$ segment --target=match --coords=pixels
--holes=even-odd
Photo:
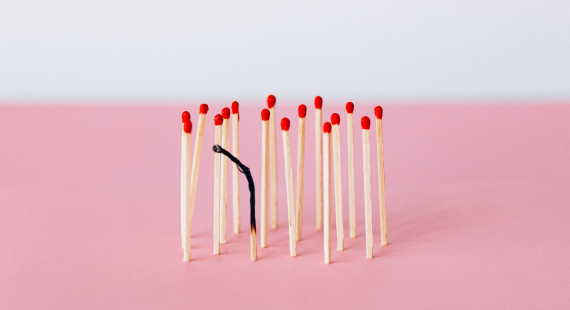
[[[335,209],[336,217],[337,239],[337,251],[343,251],[344,247],[343,215],[342,198],[342,190],[341,167],[340,140],[340,131],[339,127],[340,121],[340,117],[337,113],[331,114],[331,119],[333,140],[334,172],[335,194]]]
[[[330,197],[331,199],[330,190],[330,142],[331,124],[327,121],[323,126],[323,146],[324,150],[323,163],[323,189],[324,197],[323,195],[324,209],[324,247],[325,263],[330,265],[331,261],[331,204]]]
[[[355,198],[355,188],[354,165],[354,130],[353,117],[354,105],[351,101],[346,104],[347,118],[347,135],[348,157],[349,190],[349,234],[350,238],[356,238],[356,221],[355,208],[356,203]]]
[[[220,252],[220,194],[221,186],[220,182],[221,154],[215,152],[214,169],[214,254],[219,256]],[[219,146],[222,139],[222,129],[223,119],[222,115],[218,114],[214,117],[215,125],[215,144]]]
[[[277,195],[278,191],[277,180],[277,165],[276,142],[276,120],[275,107],[276,99],[274,95],[270,95],[267,99],[267,104],[270,112],[269,129],[270,164],[270,168],[271,178],[270,182],[271,184],[271,198],[270,202],[271,210],[271,226],[274,230],[278,227],[278,204]]]
[[[233,228],[234,234],[240,234],[240,221],[239,188],[239,173],[237,164],[234,163],[232,171],[233,202]],[[239,104],[237,101],[233,101],[231,106],[232,114],[232,154],[235,158],[239,159]]]
[[[303,212],[303,199],[304,177],[304,170],[305,136],[305,120],[307,109],[305,105],[301,104],[298,108],[299,121],[298,130],[298,138],[297,161],[297,182],[296,201],[297,209],[296,221],[297,219],[296,227],[297,229],[296,240],[301,241],[302,220]]]
[[[224,156],[221,160],[222,160],[221,172],[220,181],[221,182],[220,195],[221,195],[220,200],[221,221],[220,226],[220,242],[226,244],[227,217],[227,202],[228,180],[228,158]],[[222,129],[222,136],[221,145],[223,149],[228,149],[229,141],[229,129],[230,109],[226,107],[222,109],[221,114],[223,118]]]
[[[182,114],[183,129],[182,127],[182,163],[181,167],[182,173],[181,172],[182,178],[181,182],[182,186],[181,195],[181,207],[182,229],[181,227],[182,235],[182,247],[184,250],[184,261],[189,261],[189,251],[186,249],[190,247],[189,242],[190,237],[188,232],[187,232],[189,224],[187,221],[187,212],[189,211],[190,201],[191,184],[190,180],[191,176],[191,137],[192,125],[189,112],[185,111]]]
[[[290,122],[288,118],[283,118],[281,122],[282,133],[285,163],[285,167],[286,187],[287,191],[288,213],[289,234],[290,246],[290,254],[292,257],[296,256],[296,250],[295,209],[293,178],[292,173],[291,155],[289,134]]]
[[[383,110],[381,106],[376,106],[374,111],[376,118],[376,132],[377,142],[378,174],[379,184],[380,206],[381,237],[381,243],[383,246],[387,245],[387,238],[386,215],[385,186],[384,158],[383,141],[382,121],[383,115]]]
[[[322,226],[322,218],[323,214],[322,210],[323,206],[323,194],[322,189],[323,183],[322,179],[323,177],[322,172],[323,174],[322,159],[323,154],[322,147],[322,106],[323,102],[322,97],[318,96],[314,99],[315,109],[315,160],[316,186],[315,190],[316,198],[316,228],[321,230]]]
[[[262,121],[262,153],[261,176],[261,222],[262,220],[261,229],[261,248],[267,248],[268,215],[268,182],[269,164],[268,131],[269,125],[270,113],[268,109],[263,109],[261,113]]]
[[[366,243],[366,257],[370,259],[373,258],[373,245],[372,222],[372,212],[371,189],[371,177],[370,154],[370,119],[365,116],[361,118],[363,154],[363,164],[364,186],[365,217]]]

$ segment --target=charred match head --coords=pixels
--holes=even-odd
[[[216,145],[213,146],[213,151],[217,153],[221,153],[222,152],[222,148],[221,146],[216,144]]]

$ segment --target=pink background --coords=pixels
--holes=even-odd
[[[286,202],[281,135],[278,131],[279,187],[279,229],[269,231],[268,249],[258,248],[259,261],[250,262],[248,229],[239,235],[228,233],[228,243],[221,247],[222,255],[212,256],[213,152],[213,117],[223,106],[210,106],[205,137],[192,235],[192,263],[183,263],[180,245],[180,113],[188,108],[196,129],[199,105],[177,106],[0,106],[0,309],[237,309],[241,308],[446,309],[568,309],[570,305],[570,160],[570,104],[519,104],[432,105],[386,105],[384,122],[388,231],[388,247],[380,247],[377,176],[372,173],[374,242],[374,260],[365,259],[364,214],[362,181],[360,116],[373,116],[373,104],[355,106],[355,146],[357,198],[357,239],[345,239],[345,252],[333,250],[332,265],[323,264],[322,231],[315,230],[313,107],[308,108],[303,239],[298,245],[298,257],[290,258],[286,222]],[[242,107],[240,156],[251,169],[257,183],[260,178],[260,107]],[[324,105],[324,116],[340,112],[342,135],[345,236],[348,236],[348,208],[346,146],[346,115],[343,106],[334,107]],[[297,106],[277,105],[278,118],[286,116],[292,120],[292,150],[296,152]],[[248,195],[245,176],[241,176],[242,227],[248,227]]]

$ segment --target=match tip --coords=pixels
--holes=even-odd
[[[354,104],[352,102],[348,102],[346,105],[346,109],[347,113],[353,113],[354,109]]]
[[[190,120],[188,120],[188,121],[184,123],[184,132],[188,134],[191,134],[192,130],[192,124]]]
[[[263,109],[261,112],[261,116],[263,121],[268,121],[270,117],[270,111],[267,109]]]
[[[383,115],[383,108],[380,106],[376,106],[374,110],[375,115],[377,119],[382,119]]]
[[[323,132],[326,133],[330,133],[332,129],[331,123],[327,122],[323,125]]]
[[[276,97],[273,95],[269,95],[267,99],[268,108],[273,108],[275,105],[276,101]]]
[[[290,127],[290,120],[287,118],[283,118],[281,121],[281,127],[283,131],[288,131]]]
[[[233,101],[235,102],[232,102],[231,106],[232,114],[238,114],[239,112],[239,103],[237,101]]]
[[[321,109],[322,107],[323,101],[321,97],[320,96],[316,96],[318,97],[315,97],[314,104],[315,102],[315,108],[317,109]]]
[[[221,113],[224,119],[229,119],[230,117],[230,109],[226,107],[222,109]]]
[[[207,114],[207,113],[209,109],[208,105],[207,104],[204,104],[200,105],[200,114]]]
[[[213,146],[213,151],[217,153],[221,153],[222,148],[221,146],[216,144],[216,145]]]
[[[299,105],[298,109],[298,113],[300,118],[305,118],[306,116],[307,111],[307,107],[303,104]]]
[[[334,112],[331,116],[331,121],[332,125],[339,125],[340,123],[340,118],[339,114],[335,113]]]
[[[184,111],[182,114],[182,123],[185,123],[190,121],[190,113],[188,111]]]
[[[370,128],[370,121],[369,117],[365,116],[363,118],[362,116],[361,123],[362,129],[364,129],[369,130]]]
[[[221,114],[217,114],[214,118],[214,121],[216,126],[221,125],[222,125],[223,121],[223,118]]]

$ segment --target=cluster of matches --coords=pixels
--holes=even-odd
[[[251,260],[257,260],[257,245],[255,211],[255,188],[249,168],[243,165],[239,159],[239,103],[233,102],[230,109],[226,108],[214,117],[215,128],[214,157],[214,254],[220,254],[220,243],[226,243],[227,209],[228,160],[233,161],[233,230],[235,234],[240,234],[239,200],[240,194],[238,171],[247,176],[250,195],[250,228]],[[337,246],[338,251],[344,251],[344,233],[341,164],[340,123],[341,119],[339,113],[333,113],[329,122],[322,123],[322,98],[318,95],[314,100],[315,123],[316,229],[324,228],[324,247],[325,263],[331,263],[331,202],[333,189],[334,194]],[[280,120],[282,135],[284,157],[290,255],[297,256],[297,241],[301,240],[302,233],[305,144],[305,120],[308,108],[303,104],[298,107],[297,174],[295,185],[291,158],[290,121],[287,117]],[[267,99],[268,108],[261,111],[262,128],[261,133],[261,176],[260,181],[261,195],[261,247],[266,249],[269,223],[273,229],[277,228],[277,172],[275,96],[271,95]],[[190,261],[190,229],[192,220],[203,134],[208,106],[204,103],[200,108],[197,138],[195,144],[193,161],[190,160],[192,123],[188,112],[182,113],[182,150],[181,197],[182,245],[184,252],[184,261]],[[371,169],[370,162],[370,118],[365,116],[361,118],[363,161],[365,226],[366,236],[366,258],[373,258]],[[354,158],[354,104],[348,101],[346,107],[348,166],[349,238],[356,238],[356,204]],[[381,245],[387,245],[382,119],[383,109],[378,105],[375,110],[380,209]],[[228,152],[230,140],[230,118],[232,114],[232,151]],[[331,186],[331,173],[334,178],[334,187]]]

